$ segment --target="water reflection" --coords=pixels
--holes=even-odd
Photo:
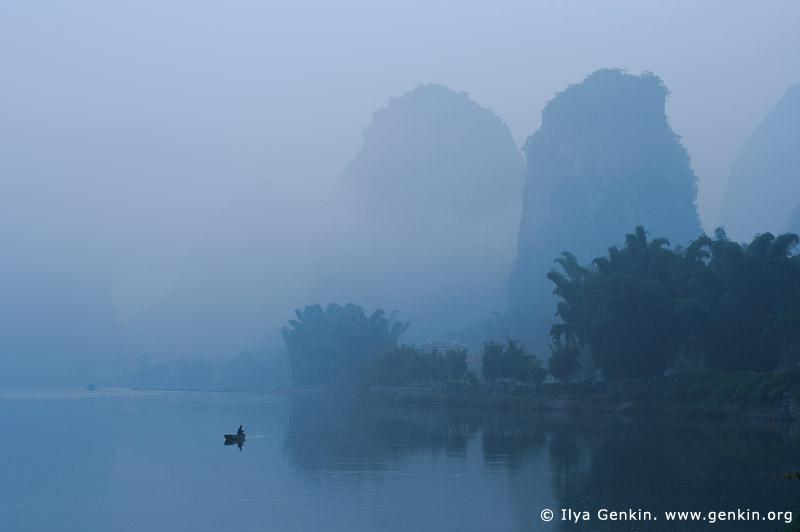
[[[379,471],[398,467],[409,458],[418,455],[463,457],[470,439],[476,435],[480,425],[474,415],[440,410],[429,411],[399,406],[367,404],[358,400],[315,395],[294,397],[292,402],[290,422],[287,428],[284,449],[285,455],[298,471]]]
[[[789,510],[799,487],[779,475],[800,470],[800,452],[795,427],[768,422],[756,424],[579,415],[560,413],[516,413],[371,404],[320,397],[294,397],[284,444],[284,456],[300,473],[351,472],[378,472],[403,468],[413,461],[445,459],[465,462],[468,455],[479,453],[484,475],[503,475],[506,491],[498,496],[511,503],[514,527],[523,531],[542,526],[539,512],[549,504],[557,511],[555,527],[591,530],[692,530],[692,525],[668,523],[665,518],[652,523],[597,521],[597,511],[602,508],[646,510],[662,516],[665,510],[698,511],[750,509],[763,512]],[[783,522],[727,522],[725,530],[776,530]],[[559,520],[561,507],[590,512],[593,521],[579,525]],[[697,523],[698,528],[708,527],[708,523]]]
[[[231,446],[235,445],[238,447],[239,451],[242,451],[244,445],[244,441],[238,441],[226,440],[224,443],[225,446]]]
[[[1,441],[0,509],[4,530],[108,530],[110,522],[120,532],[144,530],[323,530],[342,531],[473,530],[477,531],[582,530],[690,530],[688,523],[598,522],[595,516],[598,509],[689,510],[787,510],[795,502],[800,482],[778,477],[783,473],[800,471],[800,447],[795,427],[770,423],[750,424],[558,414],[522,413],[371,404],[329,395],[257,395],[97,391],[21,398],[0,395],[0,424],[26,436],[24,444],[9,437]],[[219,448],[219,437],[232,420],[248,420],[248,454]],[[559,519],[561,508],[590,512],[594,520],[576,526],[559,520],[543,527],[539,512],[550,507]],[[721,530],[781,530],[783,522],[730,522],[713,526]],[[174,446],[152,435],[180,435]],[[237,486],[222,493],[219,486]]]
[[[699,511],[706,513],[710,511],[748,509],[763,512],[789,510],[795,499],[796,486],[779,477],[781,473],[798,470],[800,466],[800,451],[789,427],[773,423],[739,424],[708,422],[690,422],[673,419],[661,420],[642,419],[633,421],[609,423],[601,433],[591,437],[580,427],[573,427],[562,432],[561,446],[570,447],[571,464],[578,462],[578,467],[560,468],[553,462],[558,507],[584,509],[594,514],[601,508],[651,510],[656,516],[666,510]],[[676,525],[663,519],[659,522],[642,523],[592,522],[591,530],[674,530]],[[783,524],[767,522],[726,522],[725,530],[774,530]],[[706,528],[708,522],[694,524],[681,523],[681,530]],[[570,523],[561,523],[563,529],[571,528]],[[576,454],[575,447],[583,447]]]

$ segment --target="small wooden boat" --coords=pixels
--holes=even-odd
[[[243,433],[241,434],[225,434],[224,436],[226,444],[243,443],[245,440],[245,434]]]

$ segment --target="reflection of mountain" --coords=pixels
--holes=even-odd
[[[522,157],[503,121],[462,94],[439,85],[424,85],[390,101],[387,106],[374,114],[372,123],[364,132],[364,144],[345,173],[342,195],[326,229],[330,232],[329,249],[323,249],[316,264],[310,296],[318,302],[354,302],[367,309],[401,310],[400,318],[413,323],[408,335],[423,339],[430,335],[441,337],[447,329],[467,326],[494,308],[504,307],[504,280],[510,270],[519,218],[523,167]]]
[[[727,191],[721,208],[718,224],[725,226],[730,238],[740,241],[750,241],[756,233],[768,231],[776,234],[783,231],[792,210],[796,208],[800,191],[800,152],[797,148],[800,143],[800,84],[793,84],[766,116],[740,150],[730,172]]]
[[[554,267],[553,260],[566,250],[576,255],[581,263],[587,263],[641,224],[653,237],[668,237],[672,244],[684,245],[702,232],[695,206],[696,178],[689,164],[689,156],[670,126],[665,115],[665,101],[668,91],[659,78],[651,74],[632,76],[618,70],[600,70],[555,96],[542,111],[542,126],[527,141],[525,148],[528,163],[516,266],[509,282],[509,297],[513,306],[526,308],[552,292],[552,285],[544,275]]]

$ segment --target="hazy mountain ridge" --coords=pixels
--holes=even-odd
[[[345,172],[345,178],[351,185],[360,207],[368,211],[374,204],[381,208],[399,209],[405,216],[410,202],[413,214],[424,214],[426,218],[440,214],[458,214],[472,218],[478,215],[489,215],[514,204],[518,199],[522,176],[522,160],[505,123],[489,109],[481,107],[464,92],[458,93],[442,85],[428,84],[419,86],[400,97],[391,98],[387,106],[375,112],[371,123],[363,132],[364,144]]]
[[[800,235],[800,203],[795,209],[794,209],[790,215],[785,228],[784,232],[789,232],[794,233]]]
[[[312,301],[351,301],[370,309],[401,310],[400,319],[412,323],[408,335],[414,339],[441,336],[450,328],[461,327],[504,305],[504,283],[513,259],[515,239],[521,205],[523,159],[505,124],[498,116],[469,99],[467,93],[458,93],[442,85],[429,84],[416,87],[374,114],[372,123],[364,130],[364,144],[343,175],[340,193],[331,203],[328,249],[324,245],[317,261],[310,292]]]
[[[756,128],[751,137],[744,142],[730,171],[727,189],[718,220],[718,225],[724,225],[730,237],[740,241],[748,241],[758,232],[778,233],[784,229],[800,195],[800,152],[797,148],[800,144],[800,84],[792,84]]]
[[[666,237],[674,244],[684,245],[702,233],[695,205],[697,178],[691,168],[689,156],[670,126],[665,113],[665,102],[668,92],[661,79],[649,72],[636,77],[617,69],[604,69],[589,75],[583,82],[570,86],[552,99],[542,112],[542,127],[529,137],[524,147],[528,163],[515,269],[509,280],[509,296],[512,306],[525,306],[552,292],[552,286],[544,275],[554,267],[554,259],[568,247],[584,263],[605,252],[605,248],[638,225],[644,225],[653,236]]]

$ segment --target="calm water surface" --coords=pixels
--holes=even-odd
[[[650,510],[657,516],[667,510],[790,510],[799,499],[800,482],[777,478],[781,473],[800,471],[798,427],[776,424],[746,424],[559,415],[436,410],[389,405],[370,405],[321,394],[244,394],[99,390],[94,392],[0,393],[0,423],[6,433],[0,444],[0,529],[11,531],[229,531],[306,531],[454,530],[465,531],[591,530],[687,530],[687,523],[602,523],[595,518],[598,508]],[[697,530],[781,530],[782,522],[700,523]],[[592,521],[578,525],[559,521],[561,508],[591,511]],[[243,450],[223,445],[223,433],[235,431],[241,423],[248,432]],[[544,524],[539,515],[545,507],[556,511],[556,520]]]

